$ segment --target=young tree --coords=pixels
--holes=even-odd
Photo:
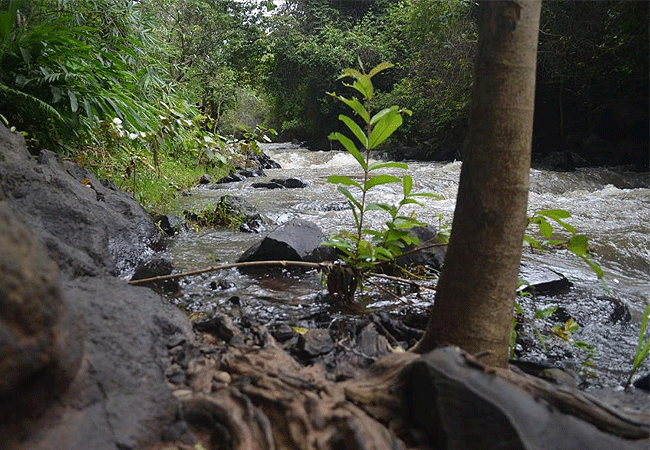
[[[478,48],[469,129],[465,145],[457,202],[446,260],[438,285],[436,299],[424,337],[414,349],[422,354],[439,344],[456,344],[471,353],[486,352],[485,362],[505,367],[507,360],[511,321],[526,218],[534,102],[537,41],[541,0],[483,1],[481,5]]]

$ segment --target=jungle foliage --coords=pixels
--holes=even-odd
[[[401,143],[421,145],[433,152],[454,130],[463,128],[467,114],[477,33],[477,7],[472,0],[297,0],[275,1],[245,0],[0,0],[0,114],[6,123],[26,133],[31,146],[57,150],[105,172],[125,187],[133,184],[133,170],[156,179],[169,159],[199,171],[200,154],[213,154],[211,169],[227,172],[234,152],[223,137],[240,138],[260,125],[277,129],[282,139],[323,140],[331,130],[345,131],[338,119],[345,107],[326,93],[341,89],[337,76],[344,67],[355,67],[359,59],[365,67],[373,67],[382,61],[393,61],[395,68],[374,78],[376,91],[371,107],[378,110],[397,104],[414,112],[412,118],[394,134]],[[648,68],[648,2],[544,2],[539,49],[538,86],[547,104],[540,115],[558,130],[548,140],[569,139],[567,128],[589,126],[579,122],[585,111],[597,110],[613,96],[624,96],[647,110]],[[119,119],[121,130],[115,130],[115,119]]]

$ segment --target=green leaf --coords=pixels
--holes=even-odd
[[[377,122],[369,137],[369,149],[374,149],[390,137],[393,133],[403,122],[402,115],[398,112],[396,107],[393,108]]]
[[[334,93],[329,93],[331,95],[347,105],[349,107],[367,123],[369,122],[370,118],[368,111],[358,99],[357,97],[353,97],[350,99],[338,95]]]
[[[370,124],[373,125],[375,124],[384,117],[390,113],[394,113],[397,112],[398,114],[398,107],[396,106],[391,106],[393,107],[386,108],[380,111],[374,115],[372,117],[370,120]]]
[[[357,209],[361,210],[362,207],[360,202],[354,198],[354,196],[350,193],[348,189],[342,186],[340,186],[337,188],[339,192],[341,192],[355,207],[356,205]],[[355,212],[354,209],[353,212]]]
[[[552,236],[553,230],[552,226],[551,226],[547,220],[542,217],[541,216],[539,223],[538,223],[540,231],[544,237],[548,239]]]
[[[377,185],[399,182],[401,178],[391,175],[385,174],[381,174],[372,177],[365,182],[364,186],[364,190],[368,191],[368,190]]]
[[[413,180],[411,176],[406,175],[402,178],[403,184],[403,193],[406,198],[410,193],[412,189],[413,184]]]
[[[525,235],[524,238],[524,242],[529,244],[530,245],[534,248],[539,249],[543,248],[542,247],[541,243],[536,239],[531,237],[527,235]]]
[[[363,157],[352,140],[347,137],[341,133],[338,132],[330,134],[329,139],[334,140],[338,140],[344,147],[357,161],[362,167],[365,171],[367,168],[367,164]]]
[[[354,186],[360,189],[362,189],[362,188],[361,184],[354,180],[346,176],[334,175],[327,177],[327,182],[334,184],[342,184],[348,186]]]
[[[354,120],[347,116],[341,114],[338,119],[346,124],[346,125],[352,132],[357,138],[364,148],[368,148],[368,138],[364,132],[361,128]]]
[[[408,170],[408,165],[404,163],[394,162],[374,162],[376,163],[371,164],[368,170],[370,171],[382,168],[396,168],[401,169]]]
[[[394,67],[394,64],[393,64],[389,62],[381,62],[370,71],[368,75],[371,78],[380,72],[387,69]]]
[[[568,250],[578,256],[583,257],[587,256],[588,248],[588,237],[584,235],[575,235],[570,238],[568,242]]]
[[[391,205],[383,203],[368,203],[365,210],[368,211],[386,211],[390,213],[390,212],[397,211],[395,207]]]
[[[444,198],[443,197],[437,194],[425,192],[420,192],[422,193],[414,193],[410,194],[411,197],[415,196],[422,197],[432,198],[434,199],[441,200]]]
[[[401,206],[403,206],[409,204],[414,204],[420,206],[424,206],[424,204],[414,199],[410,198],[406,198],[402,200],[401,200],[399,204]]]
[[[68,95],[70,102],[71,112],[76,113],[78,109],[78,103],[76,95],[74,91],[68,90]]]
[[[552,210],[542,210],[537,212],[536,215],[539,215],[548,217],[554,220],[558,219],[569,218],[571,217],[571,215],[568,211],[560,209],[554,209]]]
[[[557,310],[558,306],[552,306],[547,308],[535,311],[534,318],[542,319],[546,319],[548,318]]]

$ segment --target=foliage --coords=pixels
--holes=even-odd
[[[393,260],[407,244],[418,244],[417,238],[411,235],[409,228],[423,224],[412,215],[404,215],[401,211],[405,205],[422,205],[416,198],[434,195],[426,193],[412,193],[413,181],[411,176],[405,175],[399,177],[385,173],[376,173],[380,169],[391,168],[405,170],[409,168],[406,164],[394,162],[370,162],[370,152],[384,143],[403,122],[402,114],[408,114],[408,110],[402,110],[395,106],[390,107],[373,114],[370,106],[374,95],[372,77],[393,65],[389,63],[381,63],[367,73],[363,70],[345,69],[339,79],[352,78],[352,83],[344,83],[344,86],[354,89],[361,95],[363,102],[356,97],[347,98],[335,93],[329,94],[348,106],[354,113],[356,119],[362,121],[362,127],[351,117],[342,114],[338,117],[346,126],[361,146],[360,151],[354,140],[339,132],[332,133],[329,138],[339,141],[364,171],[361,183],[347,176],[335,175],[328,177],[328,182],[338,184],[338,189],[346,198],[354,218],[355,232],[341,231],[324,244],[333,247],[342,252],[344,261],[355,270],[373,268],[377,262]],[[377,186],[399,182],[402,186],[403,197],[396,205],[368,201],[368,193]],[[366,216],[369,211],[385,211],[390,216],[382,230],[368,229],[365,222]],[[346,290],[349,301],[351,296],[350,291]],[[355,190],[356,195],[351,192],[350,187]]]
[[[538,249],[542,249],[548,246],[563,246],[572,253],[582,259],[596,274],[598,278],[606,289],[608,289],[606,284],[603,278],[604,274],[603,270],[589,258],[589,238],[585,235],[578,234],[576,229],[571,225],[564,221],[572,216],[568,211],[560,209],[554,209],[552,210],[541,210],[536,212],[531,216],[527,218],[526,227],[533,225],[537,226],[541,235],[545,239],[541,241],[529,235],[524,236],[524,242],[533,248]],[[554,230],[553,226],[549,220],[553,221],[564,230],[570,233],[569,238],[554,238]]]
[[[650,305],[647,305],[644,312],[641,324],[638,343],[633,362],[633,366],[631,370],[627,381],[625,385],[626,389],[631,383],[634,375],[642,363],[647,357],[650,352],[650,339],[645,339],[645,334],[648,329],[648,320],[650,313]]]
[[[204,227],[226,227],[237,231],[243,223],[244,219],[241,213],[236,213],[228,203],[224,197],[215,205],[211,204],[199,210],[185,211],[184,215],[187,220],[193,223],[197,226]]]
[[[159,65],[146,55],[146,47],[151,44],[147,35],[148,20],[138,5],[134,3],[116,13],[117,3],[108,1],[94,2],[78,0],[59,3],[60,9],[52,9],[49,1],[10,0],[3,3],[0,12],[0,108],[17,127],[27,131],[31,138],[59,149],[71,149],[75,141],[81,142],[89,137],[99,121],[107,117],[118,117],[138,129],[147,131],[157,115],[157,108],[145,100],[146,95],[162,89],[161,80],[153,76]]]
[[[224,145],[224,139],[210,132],[202,131],[198,124],[204,120],[203,116],[187,118],[175,109],[163,104],[166,115],[159,116],[160,128],[147,132],[137,132],[127,129],[125,124],[118,118],[101,122],[92,140],[83,150],[78,152],[75,158],[78,163],[90,168],[100,176],[108,179],[124,190],[132,192],[138,201],[150,209],[165,209],[168,203],[178,191],[195,185],[198,178],[207,171],[212,171],[219,177],[227,174],[231,169],[235,152]]]

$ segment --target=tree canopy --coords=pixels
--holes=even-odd
[[[335,90],[340,69],[361,64],[369,68],[384,60],[394,63],[395,68],[377,78],[377,108],[397,103],[413,110],[413,116],[395,137],[404,144],[424,147],[429,157],[447,158],[451,139],[462,140],[468,115],[473,62],[477,41],[477,6],[471,0],[309,0],[264,1],[220,0],[2,0],[0,7],[0,113],[10,125],[25,131],[33,142],[73,154],[97,137],[103,123],[119,117],[128,132],[165,134],[166,147],[184,133],[160,133],[163,118],[194,121],[205,131],[238,135],[261,125],[276,128],[284,139],[321,139],[337,128],[341,106],[326,94]],[[648,81],[648,2],[545,2],[542,10],[538,74],[538,110],[535,152],[575,147],[575,140],[592,134],[602,138],[647,142]],[[625,109],[618,129],[603,137],[602,118],[613,109]]]

